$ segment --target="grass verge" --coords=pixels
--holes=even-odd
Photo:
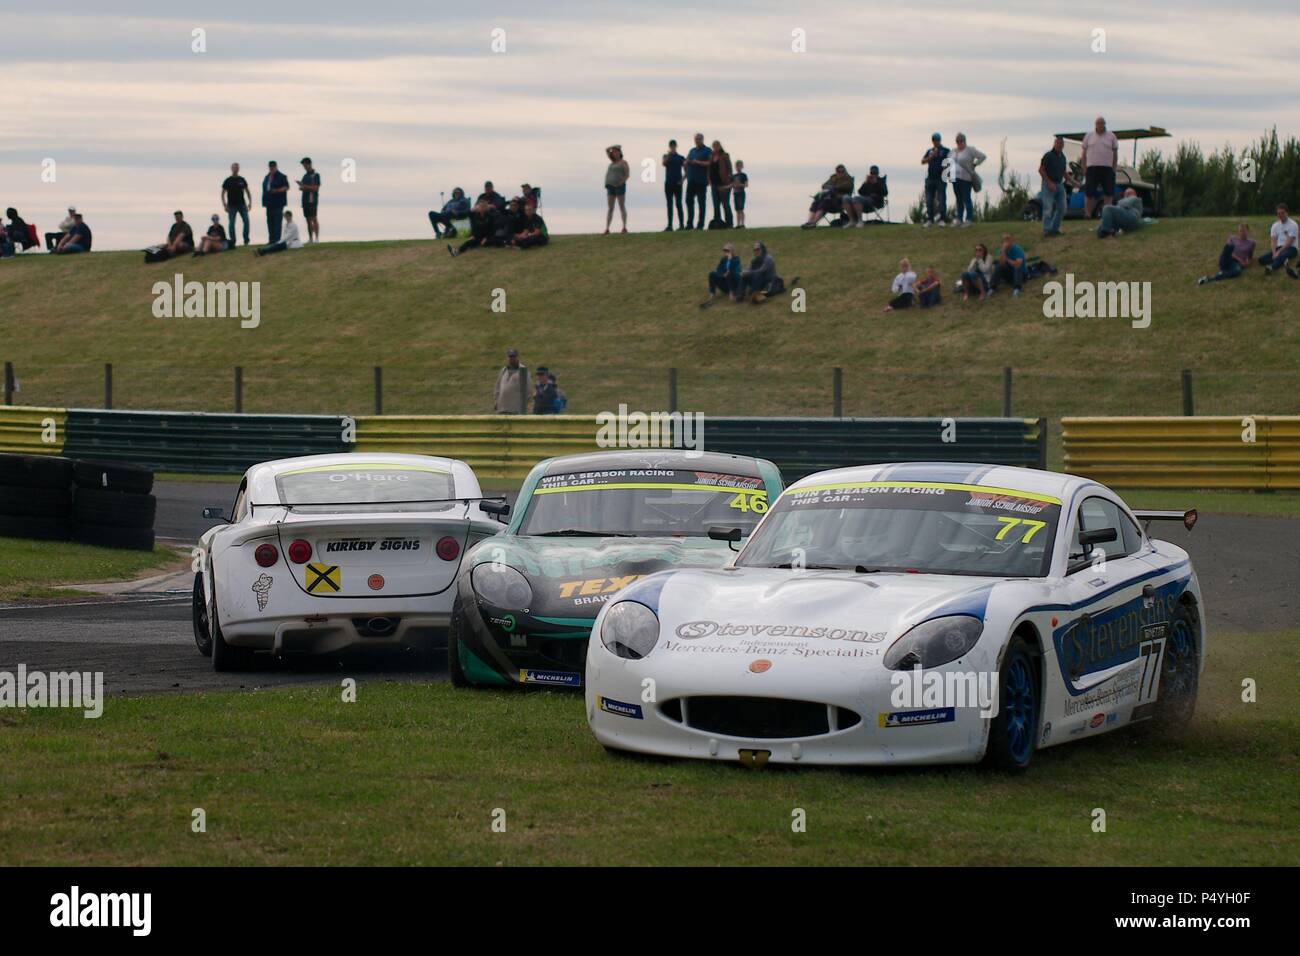
[[[150,572],[182,566],[184,553],[174,548],[158,545],[150,552],[104,548],[71,542],[0,538],[0,601],[7,601],[75,595],[81,593],[67,588],[68,584],[130,580]]]

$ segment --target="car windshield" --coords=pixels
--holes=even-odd
[[[360,462],[340,465],[309,467],[283,472],[275,477],[281,504],[295,505],[295,510],[310,513],[405,512],[442,511],[456,507],[456,503],[445,500],[454,496],[454,479],[450,472],[431,466]]]
[[[868,481],[809,486],[787,491],[737,559],[738,566],[828,568],[863,571],[891,571],[992,576],[1035,577],[1047,574],[1060,512],[1059,499],[1011,489],[945,483]]]
[[[767,491],[760,477],[675,469],[622,469],[544,476],[530,498],[519,533],[529,535],[706,536],[710,527],[740,528],[746,535],[767,510]]]

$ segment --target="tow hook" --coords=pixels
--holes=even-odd
[[[738,759],[741,765],[754,769],[760,769],[767,764],[771,754],[769,750],[742,749],[738,751]]]

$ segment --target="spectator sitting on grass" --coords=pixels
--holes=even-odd
[[[974,255],[961,275],[958,285],[963,294],[963,301],[968,301],[972,290],[978,292],[981,301],[989,296],[992,285],[995,263],[985,244],[979,243],[975,245]]]
[[[193,253],[194,257],[204,256],[210,253],[219,253],[227,249],[230,245],[227,241],[225,229],[221,224],[219,215],[214,213],[211,217],[211,224],[207,232],[200,240],[199,248]]]
[[[1249,238],[1249,227],[1242,222],[1235,232],[1228,235],[1219,256],[1217,273],[1210,275],[1203,275],[1196,280],[1198,285],[1235,278],[1241,275],[1242,271],[1251,264],[1257,241]]]
[[[428,216],[435,233],[435,238],[451,238],[458,235],[452,221],[466,218],[470,213],[471,205],[463,190],[459,186],[452,189],[452,197],[444,204],[440,212],[429,211]],[[446,232],[440,232],[440,226]]]
[[[75,217],[76,211],[74,207],[68,207],[68,214],[65,218],[59,225],[59,232],[55,233],[46,233],[44,237],[47,250],[53,252],[62,239],[70,232],[75,224]]]
[[[940,304],[941,298],[941,283],[934,267],[928,266],[924,275],[913,289],[919,306],[924,309]]]
[[[179,210],[174,213],[174,222],[169,230],[166,246],[168,253],[173,256],[179,255],[193,250],[194,246],[192,229],[184,219],[183,213]]]
[[[1026,255],[1023,249],[1015,242],[1010,234],[1004,234],[999,254],[996,260],[992,286],[989,293],[990,297],[1002,282],[1010,282],[1013,287],[1012,296],[1018,297],[1028,274],[1026,267]]]
[[[476,207],[479,203],[486,201],[501,211],[505,211],[506,201],[505,197],[495,191],[494,184],[490,181],[484,182],[484,192],[479,195],[475,202]]]
[[[843,209],[847,220],[846,225],[860,227],[865,225],[864,215],[883,208],[888,191],[885,180],[880,176],[878,166],[874,165],[870,167],[868,176],[858,188],[856,195],[852,194],[845,198]]]
[[[510,242],[511,248],[524,249],[532,247],[546,245],[549,240],[547,228],[543,218],[536,213],[536,204],[531,200],[524,200],[522,214],[512,226],[514,232]]]
[[[908,308],[913,304],[914,294],[914,288],[917,278],[916,274],[913,270],[909,259],[903,258],[899,263],[899,272],[891,284],[891,293],[893,297],[883,311],[887,313],[899,309]]]
[[[6,215],[9,220],[5,230],[9,242],[18,249],[24,250],[37,244],[30,235],[29,228],[25,221],[21,218],[15,208],[9,207],[6,211]]]
[[[742,272],[740,282],[740,296],[749,298],[756,304],[761,301],[763,292],[776,292],[778,281],[775,262],[763,242],[755,242],[753,248],[753,256],[748,268]]]
[[[1100,222],[1097,229],[1097,237],[1102,238],[1121,235],[1125,230],[1132,231],[1138,229],[1142,222],[1143,204],[1141,199],[1133,188],[1129,187],[1124,192],[1122,198],[1115,203],[1103,207]]]
[[[1285,204],[1279,203],[1276,208],[1277,219],[1272,225],[1270,231],[1271,251],[1261,256],[1259,261],[1264,267],[1264,274],[1269,275],[1274,271],[1285,266],[1287,273],[1293,278],[1300,278],[1300,274],[1288,262],[1297,256],[1298,238],[1300,234],[1296,221],[1289,217],[1289,209]]]
[[[454,257],[471,249],[488,246],[505,246],[510,236],[510,224],[507,217],[492,201],[480,198],[470,213],[470,237],[458,247],[447,244],[448,253]]]
[[[810,229],[815,227],[817,223],[823,216],[841,211],[846,198],[853,194],[854,180],[842,163],[835,167],[833,174],[822,185],[821,189],[814,197],[809,209],[809,218],[800,228]]]
[[[732,243],[726,243],[722,250],[722,256],[714,270],[708,273],[709,298],[700,304],[700,308],[706,308],[712,305],[719,294],[725,293],[734,302],[738,301],[742,269],[740,260]]]
[[[271,243],[256,250],[254,255],[261,256],[282,252],[291,249],[301,249],[303,244],[291,211],[285,210],[283,214],[283,226],[281,230],[281,237],[278,241]]]
[[[51,251],[55,254],[72,254],[92,251],[92,233],[81,213],[74,213],[74,221],[71,229],[63,235],[57,246]]]

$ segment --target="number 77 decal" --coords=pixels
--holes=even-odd
[[[996,540],[1003,540],[1012,529],[1023,524],[1027,528],[1020,540],[1022,544],[1028,544],[1035,534],[1046,526],[1046,522],[1032,519],[1028,519],[1004,517],[1000,517],[996,519],[1004,525],[996,535]]]

